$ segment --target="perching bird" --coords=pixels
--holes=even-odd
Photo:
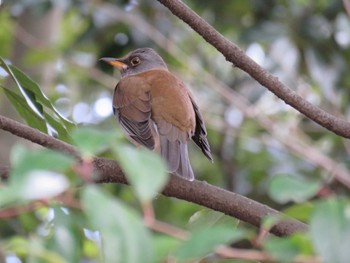
[[[194,175],[190,163],[188,155],[187,143],[191,139],[200,147],[203,153],[208,159],[212,161],[211,153],[208,141],[206,136],[207,134],[204,122],[197,105],[194,100],[190,92],[179,78],[169,72],[167,66],[161,57],[152,48],[140,48],[133,51],[121,58],[101,58],[101,60],[106,62],[119,69],[122,77],[115,89],[113,99],[113,107],[115,116],[132,141],[137,145],[142,145],[151,150],[160,151],[162,157],[167,161],[169,172],[174,173],[190,181],[194,180]]]

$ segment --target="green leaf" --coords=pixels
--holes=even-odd
[[[82,203],[88,219],[93,229],[100,231],[102,240],[102,247],[103,257],[105,262],[137,263],[142,262],[146,263],[150,262],[154,262],[153,257],[153,250],[151,237],[148,229],[144,226],[140,217],[133,210],[116,200],[102,192],[95,186],[88,186],[83,190],[82,197]]]
[[[64,117],[58,112],[50,101],[41,90],[36,82],[35,82],[16,67],[12,65],[8,66],[11,70],[16,81],[15,81],[20,89],[25,89],[21,92],[25,92],[28,95],[32,97],[33,101],[34,102],[39,103],[43,105],[54,112],[59,118],[65,126],[71,128],[75,127],[74,123],[73,123]],[[10,75],[12,74],[8,72]]]
[[[270,229],[275,225],[280,222],[283,218],[284,217],[278,214],[274,214],[276,215],[268,215],[266,216],[262,219],[261,228],[268,229]]]
[[[192,215],[190,219],[188,224],[188,228],[192,231],[193,231],[200,228],[209,228],[215,225],[227,225],[231,227],[236,228],[238,225],[240,221],[239,220],[232,217],[226,215],[220,212],[215,211],[207,208],[205,208],[198,211]]]
[[[10,180],[17,180],[17,178],[22,178],[23,174],[24,174],[32,170],[50,170],[59,172],[63,172],[67,170],[74,163],[74,159],[71,157],[55,151],[48,149],[40,149],[36,150],[28,149],[20,145],[17,145],[12,149],[13,153],[11,153],[11,162],[13,165],[11,172]]]
[[[56,130],[58,134],[55,137],[66,142],[71,142],[72,139],[71,138],[66,128],[58,121],[53,117],[47,113],[45,111],[43,114],[46,120],[51,127]]]
[[[274,239],[274,238],[264,243],[264,248],[276,261],[287,262],[292,262],[293,259],[298,255],[299,251],[297,247],[288,239]]]
[[[311,236],[315,249],[320,257],[322,262],[329,263],[345,263],[349,262],[350,254],[349,243],[350,245],[350,204],[348,200],[342,199],[331,198],[320,202],[316,205],[310,221],[310,230]]]
[[[47,242],[48,248],[51,251],[55,251],[59,255],[64,258],[66,262],[79,262],[80,256],[80,241],[81,237],[79,234],[79,230],[76,225],[74,215],[70,213],[68,214],[63,211],[62,207],[56,206],[52,208],[54,211],[53,228],[53,232],[50,238],[49,242]]]
[[[36,262],[59,263],[65,263],[66,261],[58,254],[54,252],[47,250],[44,246],[43,240],[36,236],[32,235],[26,238],[18,237],[16,236],[12,238],[5,244],[8,248],[8,250],[15,253],[15,254],[26,258],[28,262]]]
[[[97,260],[99,257],[99,249],[96,242],[93,241],[89,239],[84,239],[82,245],[83,254],[86,258],[87,257],[91,259],[95,259],[97,263],[98,262]]]
[[[11,153],[11,159],[12,167],[10,173],[9,182],[0,192],[0,207],[6,207],[6,206],[27,200],[39,199],[44,198],[49,198],[58,194],[65,190],[69,185],[68,180],[63,173],[69,168],[70,168],[74,161],[73,159],[60,153],[45,149],[33,151],[32,149],[27,149],[21,146],[15,146]]]
[[[152,200],[165,185],[167,181],[168,177],[166,170],[166,166],[160,156],[156,153],[143,148],[137,148],[126,145],[121,145],[115,149],[118,161],[126,175],[130,183],[139,199],[143,202],[148,202]]]
[[[39,123],[29,121],[33,118],[38,118],[43,120],[47,122],[51,127],[55,128],[58,134],[58,138],[69,141],[69,136],[67,136],[67,129],[75,127],[75,124],[65,118],[58,112],[50,101],[39,88],[38,84],[13,65],[8,66],[0,56],[0,66],[8,73],[15,83],[17,90],[15,91],[4,87],[2,87],[8,91],[12,91],[12,93],[6,92],[7,96],[16,109],[22,117],[24,117],[28,124],[43,131],[43,125],[38,127],[34,125]],[[30,109],[30,114],[24,115],[23,110],[16,104],[19,100],[18,97],[22,98],[21,105],[25,105],[26,109]],[[15,101],[13,93],[17,95]],[[44,131],[47,132],[46,126]],[[10,98],[8,94],[12,95]]]
[[[309,256],[313,255],[312,243],[308,234],[304,233],[297,233],[290,236],[281,238],[272,236],[266,240],[263,245],[264,246],[264,250],[268,252],[276,261],[281,262],[291,262],[298,256]]]
[[[118,143],[118,141],[121,137],[121,133],[117,130],[111,131],[105,131],[96,129],[89,127],[80,127],[76,129],[70,134],[75,144],[80,150],[83,156],[91,156],[95,155],[113,145]]]
[[[175,254],[176,258],[180,260],[185,260],[192,259],[204,256],[208,253],[213,252],[214,249],[220,245],[227,244],[243,239],[246,235],[246,232],[241,229],[237,229],[224,225],[216,225],[209,228],[205,228],[199,229],[194,231],[191,236],[188,240],[184,242]]]
[[[304,202],[306,203],[296,204],[294,205],[289,207],[282,211],[285,215],[299,220],[304,222],[308,222],[313,211],[314,207],[313,203],[309,202]]]
[[[155,262],[167,262],[165,258],[172,254],[175,249],[181,244],[181,241],[173,237],[164,235],[156,235],[153,240],[154,241],[156,254]]]
[[[318,192],[321,187],[321,183],[317,182],[307,181],[303,179],[285,175],[279,175],[281,176],[276,176],[271,180],[269,188],[269,194],[271,198],[275,201],[279,203],[286,203],[290,201],[299,202],[303,202],[314,196]]]
[[[34,127],[41,131],[45,133],[47,133],[47,126],[45,120],[38,115],[33,110],[27,103],[24,98],[20,96],[14,92],[5,88],[1,86],[6,96],[17,111],[20,116],[26,121],[26,123],[32,127]]]

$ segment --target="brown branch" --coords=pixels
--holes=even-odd
[[[261,222],[262,218],[268,215],[281,215],[279,212],[267,206],[235,193],[227,191],[204,182],[196,180],[192,182],[187,181],[177,176],[171,176],[170,181],[161,194],[195,203],[232,216],[251,224],[259,227]],[[17,136],[28,140],[48,148],[62,152],[81,160],[81,158],[76,148],[68,144],[43,133],[35,129],[0,115],[0,128],[9,132]],[[126,179],[120,167],[115,161],[102,158],[94,158],[93,163],[94,167],[99,176],[95,180],[96,183],[118,183],[127,184]],[[305,231],[308,227],[303,223],[294,219],[289,219],[279,223],[271,229],[271,233],[280,236],[289,235],[298,231]]]
[[[350,123],[335,117],[302,98],[302,97],[279,81],[278,78],[272,75],[247,56],[241,49],[222,35],[203,19],[182,2],[179,0],[157,0],[165,6],[175,15],[181,19],[221,53],[223,54],[227,61],[231,62],[237,67],[248,73],[253,78],[272,92],[281,99],[294,108],[315,122],[338,135],[346,138],[350,138]]]
[[[25,125],[9,118],[0,115],[0,129],[7,131],[19,137],[24,138],[34,143],[38,144],[47,148],[57,150],[61,152],[65,153],[74,157],[80,159],[80,155],[78,151],[71,145],[47,135],[47,134],[43,133],[38,130]]]

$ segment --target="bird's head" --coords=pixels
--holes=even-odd
[[[100,60],[108,63],[113,66],[118,68],[121,73],[122,77],[137,74],[146,71],[154,69],[167,69],[166,65],[162,58],[151,48],[139,48],[129,53],[125,56],[120,58],[101,58]]]

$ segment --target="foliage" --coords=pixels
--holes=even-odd
[[[349,167],[349,142],[315,125],[285,105],[244,74],[232,69],[216,51],[154,1],[140,1],[137,7],[130,1],[104,1],[97,4],[90,1],[64,1],[63,5],[48,1],[5,1],[0,8],[0,57],[1,107],[6,99],[28,125],[77,146],[85,159],[81,165],[71,158],[49,150],[35,149],[17,145],[11,149],[11,172],[9,180],[0,184],[0,258],[1,262],[15,257],[23,262],[161,262],[176,260],[180,262],[203,259],[207,262],[219,262],[220,258],[212,253],[220,246],[233,244],[236,248],[247,244],[263,256],[268,255],[278,262],[289,262],[320,258],[322,262],[339,263],[347,262],[349,257],[349,191],[332,179],[334,165]],[[128,146],[115,125],[110,111],[100,112],[106,104],[110,105],[111,91],[104,87],[114,88],[116,82],[109,69],[96,62],[99,57],[123,55],[130,50],[142,46],[153,46],[160,52],[174,72],[179,74],[192,88],[205,116],[215,160],[214,164],[207,163],[196,148],[191,149],[191,158],[197,177],[258,200],[310,225],[310,231],[281,238],[269,236],[264,239],[253,228],[220,213],[177,200],[157,196],[168,178],[164,170],[164,165],[157,155]],[[246,50],[247,54],[313,103],[336,115],[349,113],[348,83],[350,33],[349,20],[341,1],[231,1],[219,4],[215,1],[192,0],[187,3],[226,36]],[[15,32],[17,24],[28,31],[19,18],[29,10],[41,17],[56,8],[63,8],[56,40],[45,47],[36,46],[27,34]],[[116,159],[125,171],[132,186],[104,185],[92,186],[87,179],[93,175],[91,170],[80,169],[82,165],[88,165],[94,155]],[[167,224],[167,230],[179,227],[175,234],[171,231],[159,232],[144,222],[145,209],[154,208],[157,219]],[[43,82],[44,70],[35,73],[31,69],[54,62],[54,78],[49,83]],[[11,65],[18,55],[17,42],[29,45],[19,64]],[[263,227],[269,229],[282,218],[266,217]],[[2,115],[8,109],[0,107]]]

